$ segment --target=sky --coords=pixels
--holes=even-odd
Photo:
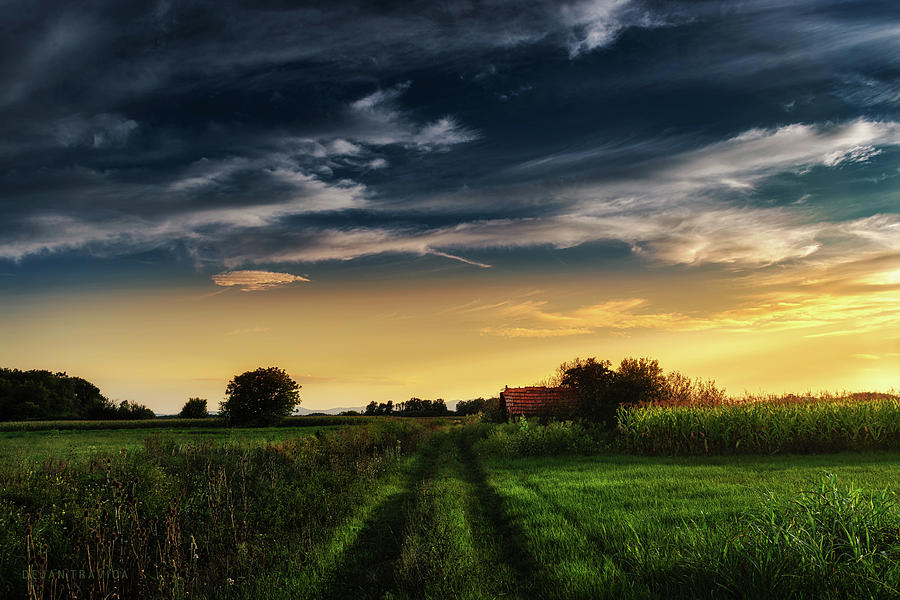
[[[88,378],[112,399],[140,401],[160,413],[176,412],[188,397],[201,396],[216,407],[231,376],[262,366],[282,366],[301,384],[302,407],[316,409],[421,397],[454,400],[496,395],[504,386],[533,385],[576,356],[618,361],[627,356],[656,357],[664,369],[715,380],[731,394],[900,389],[900,4],[892,0],[593,1],[298,2],[66,2],[2,0],[0,15],[0,366],[52,370]]]

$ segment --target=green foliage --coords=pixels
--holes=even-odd
[[[577,416],[586,421],[612,426],[616,421],[616,412],[620,406],[627,406],[651,404],[662,405],[693,405],[714,406],[725,403],[725,392],[715,387],[715,381],[694,380],[675,371],[666,375],[655,359],[625,357],[615,371],[611,369],[611,363],[605,360],[599,361],[592,357],[585,360],[577,358],[570,362],[561,364],[551,382],[557,385],[570,386],[579,390],[580,404]]]
[[[619,405],[631,405],[651,402],[665,396],[667,385],[666,377],[657,360],[643,357],[638,359],[629,357],[623,359],[615,373],[611,393]]]
[[[155,414],[152,410],[145,406],[137,403],[126,401],[122,401],[116,408],[112,418],[127,420],[146,420],[155,418]]]
[[[236,376],[226,386],[226,398],[220,405],[220,415],[230,423],[238,425],[260,425],[276,423],[289,415],[300,402],[299,393],[300,386],[283,370],[276,367],[268,367],[246,372]]]
[[[830,476],[803,494],[808,478],[826,468],[869,489],[896,488],[897,453],[669,458],[620,455],[520,457],[519,453],[569,452],[586,425],[561,422],[541,427],[528,420],[497,426],[472,417],[450,430],[441,419],[343,419],[364,425],[272,443],[189,443],[152,436],[142,449],[33,463],[0,461],[0,597],[71,597],[284,599],[329,598],[670,598],[896,598],[900,577],[900,515],[892,492],[872,494],[842,487]],[[505,432],[515,453],[489,451],[496,432]],[[91,568],[100,577],[61,579],[56,574]],[[760,508],[759,497],[765,490],[773,499]],[[229,434],[249,434],[262,430],[232,429]],[[473,441],[483,457],[479,460],[470,448]]]
[[[499,397],[493,397],[485,400],[479,414],[480,414],[483,421],[489,423],[506,423],[508,419],[508,415],[505,406],[501,401]]]
[[[797,495],[788,502],[771,497],[762,511],[745,515],[730,536],[716,544],[702,544],[694,556],[687,558],[681,578],[686,592],[698,590],[698,582],[721,590],[728,597],[832,598],[888,598],[900,595],[900,513],[893,494],[888,492],[873,493],[839,485],[833,474],[821,478],[814,489]]]
[[[497,490],[506,521],[518,525],[512,534],[535,560],[531,566],[535,581],[523,596],[569,599],[693,598],[752,599],[763,598],[836,599],[849,598],[897,598],[900,581],[900,514],[895,503],[897,454],[872,453],[817,456],[761,456],[672,458],[620,456],[513,458],[487,458],[484,462],[488,483]],[[891,488],[887,493],[866,493],[839,487],[831,477],[817,481],[824,467],[869,489]]]
[[[466,401],[464,400],[458,402],[455,411],[456,415],[461,416],[475,415],[484,411],[486,401],[483,397]]]
[[[621,407],[618,413],[618,440],[623,450],[646,454],[730,454],[734,453],[817,452],[871,449],[894,449],[900,446],[900,398],[884,398],[870,401],[838,401],[781,404],[763,402],[706,407],[680,406]]]
[[[252,580],[265,578],[286,561],[309,555],[364,501],[373,486],[403,452],[414,448],[439,422],[386,420],[264,445],[177,444],[157,437],[147,438],[144,449],[25,465],[0,462],[0,597],[246,598],[258,596],[246,591]],[[59,579],[58,573],[90,571],[91,577]]]
[[[179,415],[180,418],[195,419],[208,417],[207,400],[200,398],[189,398],[184,405]]]
[[[499,397],[493,397],[488,399],[482,398],[478,398],[467,401],[458,401],[455,412],[459,416],[482,415],[483,420],[487,422],[500,423],[506,422],[508,418],[504,407]]]
[[[573,387],[578,391],[580,399],[580,405],[577,413],[579,418],[592,422],[608,424],[613,422],[619,401],[612,393],[615,374],[610,368],[611,362],[604,360],[598,361],[592,357],[585,360],[577,358],[570,363],[564,363],[560,368],[562,375],[560,379],[560,385]]]
[[[588,454],[596,451],[599,447],[598,441],[582,424],[569,421],[554,421],[542,426],[534,420],[530,421],[525,417],[520,417],[513,422],[495,427],[482,439],[475,443],[475,452],[481,455],[500,456],[510,457],[567,454]]]
[[[135,451],[143,448],[145,440],[150,437],[156,438],[179,447],[200,444],[218,447],[237,444],[248,447],[283,441],[287,439],[336,430],[341,425],[321,426],[240,428],[226,427],[217,419],[217,427],[201,427],[111,428],[52,430],[39,430],[0,432],[0,464],[13,461],[32,462],[55,458],[85,457],[101,452]]]
[[[44,370],[23,371],[0,368],[0,421],[8,421],[38,419],[152,419],[156,415],[144,405],[124,401],[117,405],[102,395],[97,387],[82,378],[69,376],[65,373],[54,373]]]
[[[669,406],[718,406],[728,403],[728,398],[724,390],[717,387],[714,380],[693,379],[677,371],[673,371],[666,376],[665,383],[658,398],[652,398],[648,403]]]
[[[469,458],[462,449],[464,432],[456,430],[437,437],[427,473],[418,484],[404,512],[405,533],[402,547],[395,563],[397,597],[411,599],[430,598],[435,599],[458,598],[491,600],[506,597],[516,597],[511,592],[515,587],[514,575],[510,566],[504,563],[501,546],[483,496],[485,485],[479,480],[476,466],[470,464]]]

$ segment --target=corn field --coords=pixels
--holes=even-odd
[[[748,453],[801,453],[855,450],[900,449],[900,397],[884,395],[864,402],[852,397],[818,402],[761,402],[732,404],[708,407],[694,406],[664,406],[620,407],[617,414],[619,439],[624,451],[647,454],[682,455]]]

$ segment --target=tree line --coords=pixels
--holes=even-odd
[[[545,385],[570,387],[576,389],[580,398],[576,418],[596,423],[613,424],[618,406],[661,402],[668,404],[717,404],[724,398],[724,391],[717,388],[713,381],[694,380],[677,372],[665,373],[656,360],[645,358],[624,358],[615,370],[610,361],[591,358],[562,363]],[[149,419],[155,416],[152,410],[140,404],[124,401],[117,404],[101,394],[99,388],[84,379],[44,370],[24,371],[0,368],[0,420],[57,419]],[[264,367],[237,375],[227,384],[225,398],[219,405],[219,416],[230,425],[264,425],[276,423],[291,413],[300,402],[299,391],[301,387],[282,368]],[[389,415],[409,417],[447,416],[451,414],[443,399],[429,400],[414,397],[399,404],[370,402],[363,413],[370,416]],[[476,399],[458,402],[455,414],[462,416],[481,413],[485,420],[499,422],[507,418],[500,398]],[[208,417],[206,399],[189,398],[179,416],[186,418]]]
[[[26,420],[93,419],[113,420],[120,419],[148,419],[156,417],[152,410],[143,405],[125,400],[117,404],[103,395],[97,387],[83,378],[70,376],[63,372],[54,373],[46,370],[35,370],[23,371],[16,369],[0,368],[0,421]]]
[[[373,401],[368,404],[364,413],[366,416],[393,416],[416,417],[439,416],[448,416],[450,412],[443,399],[431,400],[421,399],[414,397],[407,401],[394,404],[391,400],[384,403],[377,403]]]

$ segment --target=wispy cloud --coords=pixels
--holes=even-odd
[[[896,289],[838,295],[803,292],[760,292],[730,308],[703,313],[684,313],[656,310],[648,300],[643,298],[616,299],[567,311],[553,311],[548,301],[528,301],[487,306],[479,317],[492,323],[481,328],[482,334],[509,337],[553,337],[638,329],[674,331],[709,331],[718,330],[736,333],[752,333],[796,330],[809,338],[856,334],[882,330],[900,322],[900,293]],[[478,307],[469,307],[469,313]]]
[[[413,82],[404,82],[391,88],[378,90],[353,102],[349,106],[350,121],[345,134],[357,142],[380,146],[396,144],[424,151],[446,150],[453,146],[478,139],[481,135],[476,131],[460,125],[455,117],[447,114],[431,122],[417,123],[398,106],[398,101]]]
[[[567,44],[570,58],[575,58],[584,53],[610,45],[614,42],[619,33],[626,27],[635,26],[647,28],[660,27],[667,24],[667,20],[660,14],[655,15],[631,0],[585,0],[571,3],[560,3],[560,20],[567,30]]]
[[[310,282],[308,278],[288,273],[254,270],[239,270],[220,273],[212,276],[212,280],[216,285],[226,287],[237,287],[243,292],[262,291],[299,282]],[[249,331],[241,331],[246,334]]]

